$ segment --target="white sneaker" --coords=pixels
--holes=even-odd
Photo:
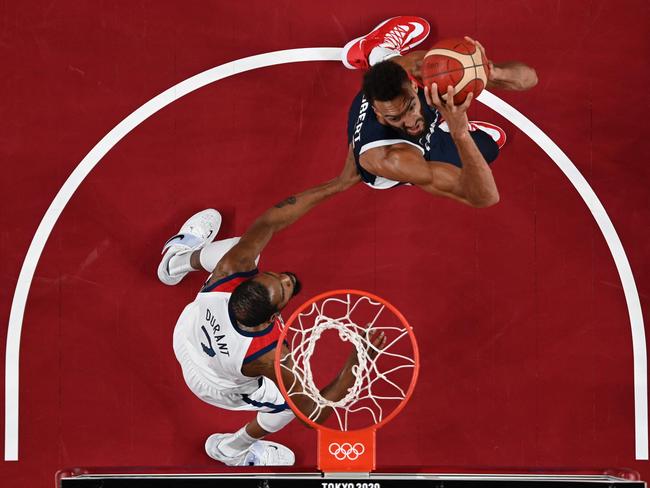
[[[290,466],[295,464],[295,455],[290,449],[283,445],[278,443],[267,441],[256,441],[251,447],[245,462],[249,465],[258,466]]]
[[[292,466],[295,462],[295,456],[293,452],[285,446],[278,443],[267,441],[257,441],[249,448],[240,454],[232,457],[226,456],[219,450],[218,445],[228,436],[233,434],[223,434],[217,433],[210,436],[206,441],[205,446],[205,450],[208,456],[229,466]]]
[[[187,220],[180,229],[178,233],[169,239],[165,244],[162,251],[163,255],[157,271],[158,277],[161,282],[167,285],[175,285],[181,281],[188,272],[171,275],[169,271],[169,262],[171,258],[180,253],[191,252],[202,248],[207,244],[214,240],[219,230],[222,220],[221,214],[217,211],[213,209],[206,209],[194,215]]]

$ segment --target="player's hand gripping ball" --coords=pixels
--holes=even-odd
[[[469,92],[474,92],[475,99],[485,87],[489,76],[489,63],[479,46],[465,39],[453,38],[439,41],[425,55],[422,66],[422,78],[424,85],[430,87],[433,82],[437,83],[438,92],[442,99],[446,100],[447,87],[451,85],[454,89],[454,101],[455,105],[463,104]]]

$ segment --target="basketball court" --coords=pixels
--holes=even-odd
[[[405,486],[404,477],[421,486],[557,486],[562,483],[640,486],[649,479],[645,318],[650,292],[650,210],[647,130],[650,5],[643,0],[562,2],[497,0],[439,3],[333,2],[310,4],[298,2],[164,2],[8,3],[2,6],[3,96],[1,126],[2,181],[0,315],[7,326],[4,371],[2,486],[120,487],[129,486]],[[467,34],[481,41],[493,61],[520,60],[536,68],[540,82],[531,92],[488,92],[470,108],[470,118],[503,126],[509,138],[493,168],[502,201],[492,209],[473,209],[405,187],[377,192],[360,184],[324,203],[275,238],[262,255],[260,269],[291,269],[300,276],[305,289],[282,313],[286,320],[307,299],[330,290],[363,290],[387,300],[406,318],[418,343],[417,380],[403,409],[376,432],[375,471],[319,474],[316,432],[296,421],[272,437],[295,451],[297,465],[289,469],[229,469],[206,456],[202,446],[208,434],[236,431],[251,414],[223,411],[199,401],[186,387],[172,349],[172,332],[178,315],[200,287],[206,275],[196,272],[174,288],[162,285],[155,276],[162,245],[188,215],[211,206],[225,217],[219,238],[237,236],[268,206],[337,175],[345,158],[347,109],[360,87],[361,74],[336,63],[339,48],[386,18],[401,14],[420,15],[432,23],[430,41]],[[337,345],[328,337],[322,344],[334,351]]]

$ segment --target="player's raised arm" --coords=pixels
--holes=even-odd
[[[535,86],[538,82],[537,73],[533,68],[519,61],[511,61],[500,63],[494,63],[488,60],[489,74],[488,75],[487,88],[490,89],[494,88],[507,90],[522,91],[527,90]],[[481,43],[465,35],[465,39],[473,44],[480,49],[485,59],[488,59],[486,54],[484,48]]]
[[[356,378],[352,370],[358,363],[357,351],[353,349],[336,378],[320,391],[321,396],[326,399],[335,402],[339,401],[347,395],[349,390],[354,384]],[[292,372],[292,366],[290,356],[286,350],[287,345],[283,345],[282,356],[286,358],[282,368],[282,381],[284,385],[293,385],[292,392],[292,399],[297,408],[306,416],[311,417],[318,407],[311,397],[306,394],[300,394],[304,389]],[[271,351],[258,359],[242,367],[242,373],[250,377],[265,376],[278,384],[279,380],[276,376],[274,365],[275,351]],[[371,336],[368,351],[370,359],[374,358],[386,345],[387,340],[384,332],[376,332]],[[323,408],[313,420],[317,423],[323,423],[332,413],[332,408]]]
[[[459,106],[454,104],[453,89],[450,85],[447,91],[447,101],[443,102],[439,96],[435,82],[431,88],[425,87],[425,95],[428,104],[435,106],[447,122],[451,136],[457,148],[462,164],[462,169],[452,168],[445,164],[432,164],[431,169],[433,173],[432,187],[442,192],[446,192],[475,207],[487,207],[498,203],[499,199],[498,189],[491,170],[484,157],[471,137],[468,128],[468,119],[466,113],[473,98],[473,94],[469,93],[465,101]]]
[[[321,202],[333,195],[349,188],[360,181],[351,151],[349,151],[341,174],[334,179],[298,194],[289,196],[268,209],[248,228],[239,241],[217,264],[215,272],[222,274],[229,274],[240,271],[247,271],[255,267],[255,260],[275,233],[290,225],[304,215]]]
[[[478,41],[465,35],[466,40],[474,44],[482,53],[485,59],[488,60],[488,72],[487,89],[498,89],[518,91],[524,91],[533,88],[538,82],[538,78],[535,69],[520,61],[508,61],[499,63],[495,63],[487,58],[484,46]],[[425,50],[417,50],[399,57],[391,58],[391,60],[401,66],[420,83],[422,83],[422,68],[423,60],[428,51]]]

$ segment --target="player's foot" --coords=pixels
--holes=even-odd
[[[479,121],[469,121],[468,131],[472,132],[477,130],[481,130],[487,133],[497,144],[500,150],[504,146],[507,138],[504,130],[498,126],[487,122]],[[446,132],[449,132],[448,123],[442,118],[438,128]]]
[[[188,272],[183,272],[175,274],[171,274],[169,268],[169,262],[175,256],[181,253],[192,252],[202,248],[207,244],[214,240],[220,227],[222,219],[220,213],[213,209],[208,209],[197,213],[188,219],[180,229],[178,233],[169,239],[165,244],[162,251],[163,256],[158,268],[157,274],[161,282],[167,285],[174,285],[180,282]]]
[[[344,47],[342,53],[342,62],[349,69],[367,69],[369,65],[369,57],[372,50],[377,47],[382,47],[393,51],[397,54],[402,54],[416,46],[426,39],[430,31],[429,23],[423,18],[412,16],[399,16],[384,21],[367,34],[348,42]]]
[[[492,138],[497,144],[500,150],[505,144],[506,142],[506,134],[504,130],[498,126],[488,122],[478,121],[469,121],[469,131],[481,130],[485,132],[492,137]]]
[[[227,437],[233,434],[217,434],[213,434],[206,440],[205,447],[205,451],[211,458],[230,466],[289,466],[295,464],[295,455],[290,449],[278,443],[267,441],[256,441],[252,446],[236,456],[226,456],[219,448],[219,444]]]

